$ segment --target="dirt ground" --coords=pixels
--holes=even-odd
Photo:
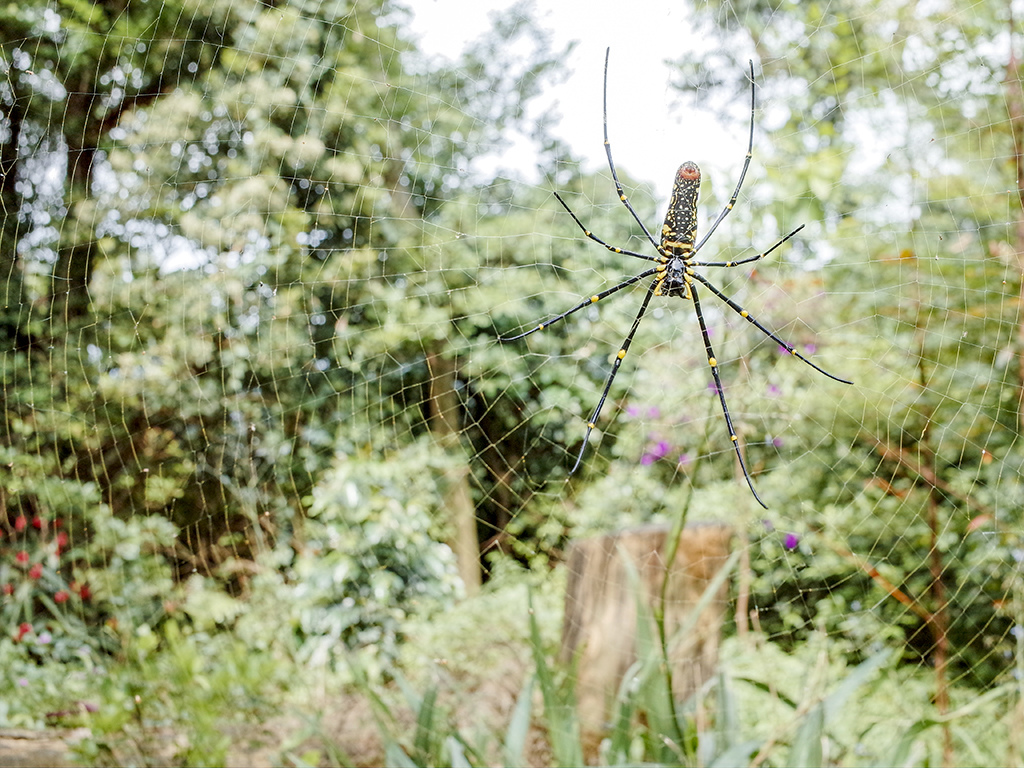
[[[385,748],[378,719],[365,695],[356,692],[325,694],[321,700],[304,702],[304,712],[282,714],[258,725],[230,725],[226,730],[232,742],[225,764],[239,768],[269,768],[308,760],[315,753],[323,764],[351,763],[357,766],[374,766],[384,764]],[[438,689],[440,709],[448,715],[443,727],[454,725],[469,742],[487,744],[495,753],[487,755],[495,765],[501,763],[499,748],[528,667],[528,659],[508,657],[500,668],[492,668],[485,678],[472,680],[441,667],[434,682]],[[93,736],[88,727],[37,730],[23,729],[0,729],[0,768],[63,768],[77,765],[74,745]],[[109,750],[100,762],[110,765],[172,765],[181,763],[176,757],[182,745],[181,735],[156,727],[142,733],[105,735],[102,743]],[[530,764],[546,765],[550,757],[542,729],[533,728],[529,736],[525,754]],[[398,737],[411,733],[415,727],[415,714],[402,705],[389,713],[387,727]],[[396,689],[387,699],[402,700]]]
[[[90,735],[87,728],[59,729],[40,731],[25,729],[0,729],[0,765],[4,768],[45,768],[49,766],[56,768],[64,768],[75,765],[70,750],[72,744]]]

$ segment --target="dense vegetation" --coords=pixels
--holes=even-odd
[[[497,338],[556,312],[625,268],[584,237],[549,195],[553,187],[611,243],[641,243],[606,174],[586,175],[530,104],[561,72],[561,56],[524,8],[514,9],[454,64],[426,59],[402,33],[406,13],[397,3],[209,1],[24,3],[0,10],[0,377],[0,682],[0,725],[86,724],[94,735],[78,747],[87,761],[218,763],[253,734],[243,724],[273,724],[274,761],[344,763],[364,755],[322,713],[363,706],[392,762],[519,761],[535,672],[545,696],[533,724],[550,735],[540,755],[572,763],[558,680],[543,656],[557,632],[561,551],[570,537],[681,515],[729,522],[749,549],[737,566],[737,611],[709,707],[671,750],[639,724],[616,745],[620,759],[708,762],[716,755],[771,762],[1012,762],[1019,759],[1024,659],[1022,558],[1024,342],[1024,102],[1020,50],[1008,9],[994,4],[942,10],[872,1],[705,3],[695,18],[715,49],[678,62],[680,98],[698,86],[743,104],[745,50],[755,53],[762,101],[773,105],[743,200],[715,237],[723,259],[767,246],[802,222],[809,226],[774,258],[723,282],[765,322],[857,386],[843,388],[780,353],[741,318],[709,310],[739,434],[769,514],[757,507],[737,474],[691,311],[680,302],[645,321],[581,471],[567,471],[638,296],[572,315],[557,331],[505,346]],[[517,132],[535,144],[540,185],[489,170],[485,159]],[[485,735],[465,736],[463,715],[494,705]],[[650,222],[657,205],[621,171],[636,208]],[[724,205],[727,185],[710,172],[705,205]],[[793,706],[779,711],[756,703],[768,689]],[[497,644],[520,661],[534,666],[505,669]],[[804,747],[827,728],[832,751]],[[488,678],[507,673],[510,691]]]

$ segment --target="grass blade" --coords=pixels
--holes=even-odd
[[[795,768],[818,768],[823,765],[823,755],[822,744],[824,733],[824,724],[825,720],[824,707],[819,703],[812,708],[803,719],[794,740],[786,764]]]
[[[517,699],[505,736],[503,748],[503,759],[504,765],[510,768],[518,768],[525,765],[524,753],[532,712],[532,699],[536,678],[535,674],[528,677]]]
[[[556,764],[564,766],[578,766],[583,764],[582,748],[575,708],[575,701],[571,690],[560,691],[556,685],[553,673],[546,660],[542,641],[531,594],[529,600],[529,611],[531,646],[536,668],[536,675],[541,687],[544,704],[544,716],[547,723],[551,746]]]

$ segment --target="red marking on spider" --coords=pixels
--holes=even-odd
[[[677,172],[677,179],[681,181],[684,180],[700,180],[700,171],[698,166],[691,161],[687,161],[680,166]]]

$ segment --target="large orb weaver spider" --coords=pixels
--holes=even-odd
[[[754,62],[750,61],[751,111],[748,148],[738,181],[729,201],[702,238],[697,242],[697,204],[701,174],[698,166],[692,161],[684,162],[677,170],[659,244],[648,230],[630,203],[617,176],[608,137],[607,114],[607,87],[610,47],[606,52],[604,71],[604,145],[611,173],[619,198],[659,254],[652,256],[613,246],[587,229],[558,193],[553,194],[587,237],[614,253],[654,262],[654,266],[607,289],[584,299],[570,309],[520,334],[498,338],[502,342],[511,342],[545,329],[578,311],[612,295],[648,277],[652,278],[629,332],[617,354],[598,403],[587,424],[583,442],[571,473],[578,469],[613,382],[653,296],[677,297],[692,300],[707,356],[731,441],[743,475],[754,497],[763,508],[768,508],[756,492],[740,447],[725,395],[716,358],[702,311],[697,289],[698,282],[762,333],[808,365],[829,378],[845,384],[853,383],[829,373],[801,354],[792,345],[775,334],[698,272],[696,267],[734,267],[758,261],[771,253],[803,229],[802,225],[785,236],[765,251],[749,258],[727,262],[698,260],[697,255],[736,203],[752,158],[755,112]]]

